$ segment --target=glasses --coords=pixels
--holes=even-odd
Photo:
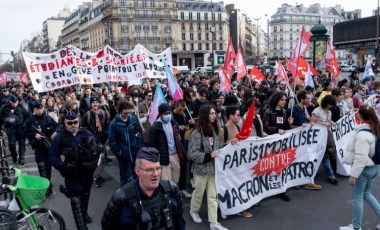
[[[156,172],[156,170],[159,174],[161,172],[162,168],[163,167],[150,168],[146,168],[146,169],[139,167],[138,168],[150,174],[152,174]]]
[[[78,124],[80,122],[77,120],[75,121],[64,122],[68,125],[69,125],[69,126]]]

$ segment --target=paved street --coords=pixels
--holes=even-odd
[[[253,214],[253,218],[245,218],[238,216],[231,216],[224,220],[220,219],[220,222],[226,227],[230,229],[247,230],[255,229],[262,230],[290,230],[294,229],[299,230],[336,230],[340,226],[350,223],[351,218],[350,189],[347,178],[343,177],[338,177],[341,181],[339,186],[330,185],[327,181],[323,168],[320,168],[319,173],[320,175],[316,177],[316,183],[323,185],[322,191],[312,191],[301,189],[290,189],[289,194],[292,199],[290,202],[285,202],[276,197],[268,198],[262,201],[260,206],[256,206],[250,209]],[[105,167],[104,177],[106,180],[104,187],[96,188],[94,184],[91,195],[89,215],[93,218],[94,222],[89,225],[89,229],[94,230],[101,229],[100,224],[101,217],[107,203],[110,198],[119,185],[118,178],[118,169],[116,160],[112,155],[111,157],[115,159]],[[75,226],[71,211],[69,200],[62,194],[58,192],[58,187],[62,182],[62,178],[55,169],[53,175],[54,191],[54,195],[46,201],[45,206],[59,212],[64,218],[67,225],[67,229],[71,230],[75,229]],[[189,205],[190,199],[185,199],[185,219],[187,223],[187,229],[208,230],[206,203],[205,199],[200,215],[203,220],[202,224],[196,224],[189,218]],[[374,230],[376,225],[380,222],[366,204],[365,207],[362,230]],[[27,147],[27,164],[22,167],[24,172],[28,172],[32,174],[38,174],[38,173],[30,147]],[[376,197],[380,198],[380,180],[376,180],[373,190]]]

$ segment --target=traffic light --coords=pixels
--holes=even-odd
[[[224,60],[225,62],[224,57],[225,56],[218,56],[217,59],[217,64],[224,64]]]

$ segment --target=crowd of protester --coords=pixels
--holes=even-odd
[[[264,81],[258,82],[246,76],[238,83],[233,76],[231,92],[226,93],[222,92],[218,75],[214,73],[210,76],[177,75],[178,82],[183,92],[183,99],[174,101],[169,93],[167,79],[144,79],[140,85],[128,85],[128,83],[106,83],[94,85],[78,85],[38,94],[31,86],[25,86],[18,82],[11,81],[1,88],[0,103],[0,111],[16,97],[19,105],[29,114],[24,119],[33,115],[35,101],[42,105],[44,113],[62,125],[62,115],[72,111],[81,116],[81,127],[86,127],[105,145],[109,145],[101,156],[103,163],[98,163],[99,170],[95,171],[95,185],[100,188],[108,183],[101,176],[103,166],[112,160],[111,153],[116,156],[120,169],[120,180],[121,186],[134,177],[133,166],[137,150],[143,146],[155,147],[159,150],[162,169],[161,178],[175,181],[182,193],[183,197],[191,199],[190,214],[195,223],[201,223],[202,219],[198,214],[202,201],[203,193],[207,191],[208,220],[212,229],[225,229],[217,220],[218,215],[215,182],[215,170],[214,159],[220,154],[217,150],[230,143],[234,144],[238,141],[235,137],[239,131],[251,104],[255,102],[255,118],[252,125],[252,136],[264,137],[275,134],[283,134],[288,130],[308,124],[320,124],[329,127],[346,114],[358,109],[370,95],[380,93],[380,81],[375,81],[370,75],[359,79],[358,71],[353,71],[349,77],[344,79],[333,79],[328,73],[322,73],[313,77],[314,87],[305,85],[304,81],[297,82],[291,76],[288,81],[278,78],[272,72],[267,73]],[[335,186],[340,183],[335,174],[336,148],[330,132],[328,142],[322,164],[326,172],[328,181]],[[161,88],[168,102],[159,106],[159,115],[153,125],[148,122],[152,106],[153,96],[157,86]],[[322,186],[315,184],[306,184],[305,189],[319,190]],[[286,192],[278,196],[285,201],[292,200]],[[247,210],[237,214],[248,218],[253,215]],[[196,189],[190,192],[187,181]],[[122,125],[128,118],[128,123]]]

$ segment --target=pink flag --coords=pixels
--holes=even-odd
[[[148,120],[151,125],[153,125],[157,118],[159,114],[158,108],[160,104],[164,103],[168,103],[167,102],[163,93],[161,89],[161,84],[157,84],[153,100],[151,107],[150,115]]]
[[[1,85],[6,84],[7,80],[7,76],[8,77],[5,71],[2,73],[0,73],[0,83]]]
[[[336,58],[335,53],[331,45],[330,39],[329,38],[327,42],[326,59],[326,71],[331,73],[334,77],[335,78],[339,77],[340,75],[340,71],[337,62]]]
[[[26,86],[30,84],[30,82],[27,72],[24,70],[23,70],[20,75],[19,77],[21,82]]]
[[[225,70],[227,74],[232,75],[234,72],[234,64],[236,57],[236,53],[234,47],[232,43],[232,38],[230,38],[227,49],[225,58],[224,67]]]
[[[182,99],[183,99],[183,94],[182,90],[179,85],[177,80],[174,76],[169,67],[169,66],[166,65],[166,74],[168,78],[168,84],[170,92],[171,95],[174,101],[176,101]]]
[[[238,49],[237,57],[235,63],[235,65],[238,69],[237,77],[237,81],[240,82],[242,78],[246,75],[247,75],[247,70],[243,55],[242,54],[241,48]]]
[[[293,58],[297,58],[303,54],[309,48],[309,44],[310,38],[312,34],[308,31],[305,30],[303,25],[301,33],[301,37],[299,41],[296,45],[293,56]]]
[[[231,90],[231,82],[229,76],[226,72],[222,65],[219,66],[219,72],[218,70],[221,87],[220,88],[222,92],[227,93]]]
[[[278,77],[276,78],[281,79],[287,80],[286,81],[288,85],[288,77],[286,72],[280,60],[278,60],[278,66],[277,71]]]

